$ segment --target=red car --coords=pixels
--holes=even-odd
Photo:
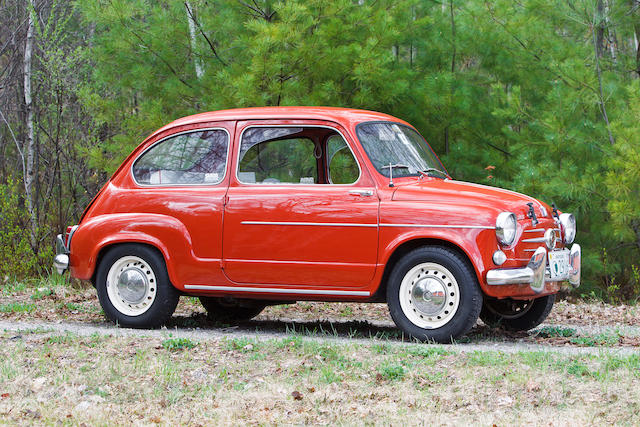
[[[214,319],[239,320],[254,317],[266,306],[303,300],[330,301],[386,302],[397,326],[416,339],[447,342],[468,332],[480,316],[486,322],[517,330],[532,329],[546,318],[563,281],[579,286],[581,250],[574,242],[576,227],[574,216],[525,195],[501,189],[453,180],[428,144],[410,124],[386,114],[352,109],[305,107],[280,107],[227,110],[193,115],[175,121],[153,133],[134,150],[90,204],[77,224],[58,237],[54,267],[94,284],[104,312],[113,321],[127,327],[158,327],[172,315],[180,295],[197,296]]]

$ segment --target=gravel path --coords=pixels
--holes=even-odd
[[[177,338],[188,338],[196,341],[211,340],[220,340],[226,338],[247,338],[261,340],[280,339],[291,337],[291,333],[276,331],[252,331],[246,328],[237,327],[202,329],[198,328],[192,329],[177,328],[173,329],[143,330],[120,328],[108,324],[94,325],[89,325],[81,323],[56,322],[0,321],[0,330],[19,334],[23,332],[36,330],[45,333],[71,333],[82,336],[88,336],[93,334],[128,337],[145,337],[162,339],[170,337]],[[611,354],[628,355],[640,352],[637,347],[592,347],[556,346],[522,342],[518,339],[510,342],[499,342],[489,341],[470,343],[462,343],[438,345],[446,349],[462,352],[487,351],[497,351],[511,353],[526,351],[536,351],[553,352],[570,355],[589,354]],[[318,336],[300,335],[302,339],[313,341],[327,341],[335,343],[344,343],[367,344],[384,342],[385,344],[402,346],[409,344],[394,340],[387,340],[375,338],[351,338],[327,335]],[[640,335],[640,327],[622,327],[618,328],[595,326],[578,326],[553,324],[553,326],[569,327],[578,330],[583,329],[591,333],[596,333],[617,330],[622,333],[622,329],[635,336]],[[374,322],[382,324],[374,326],[387,327],[387,322]]]

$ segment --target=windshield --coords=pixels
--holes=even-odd
[[[445,169],[426,142],[416,131],[405,125],[387,122],[372,122],[370,123],[363,123],[357,126],[357,135],[362,145],[374,166],[383,176],[389,177],[391,168],[393,171],[393,177],[418,176],[424,174],[434,174],[434,176],[448,177]]]

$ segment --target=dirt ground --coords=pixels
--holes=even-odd
[[[308,333],[329,333],[344,336],[372,336],[397,339],[401,338],[401,333],[394,325],[385,304],[376,304],[305,302],[268,307],[253,320],[235,325],[223,325],[209,321],[197,298],[182,297],[173,318],[166,327],[211,329],[231,327],[247,330],[262,330],[266,332],[286,332],[292,330],[302,330]],[[516,333],[487,327],[480,321],[476,326],[461,342],[495,341],[540,343],[559,346],[640,346],[640,306],[611,305],[600,302],[575,301],[557,301],[544,326],[533,331]],[[96,325],[108,323],[103,314],[94,289],[90,287],[69,286],[33,287],[16,288],[3,288],[0,294],[0,319],[21,321],[76,322]]]

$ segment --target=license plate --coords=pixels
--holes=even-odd
[[[548,253],[549,265],[551,279],[566,280],[571,269],[570,262],[570,251],[566,249],[559,251],[553,251]]]

